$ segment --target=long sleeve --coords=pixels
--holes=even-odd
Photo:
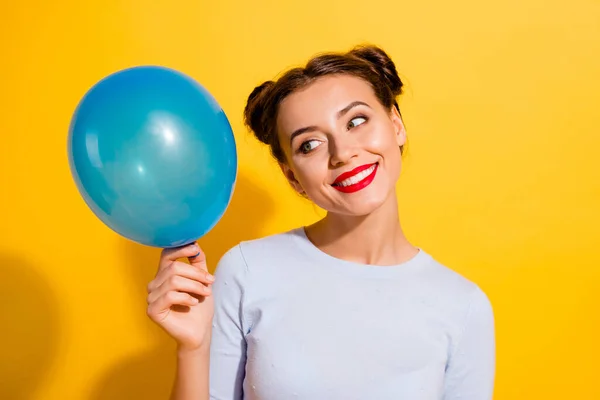
[[[247,327],[243,311],[243,303],[247,273],[247,266],[238,245],[227,252],[220,260],[215,271],[215,282],[213,286],[213,292],[215,308],[210,356],[210,400],[240,400],[244,399],[243,390],[243,383],[245,374],[246,352],[245,334]]]
[[[490,301],[483,291],[477,288],[473,295],[469,308],[464,329],[451,355],[447,366],[444,395],[444,400],[491,400],[493,396],[495,373],[495,327],[493,311]]]

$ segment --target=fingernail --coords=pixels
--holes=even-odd
[[[207,280],[211,282],[214,282],[215,280],[214,276],[210,274],[207,274]]]

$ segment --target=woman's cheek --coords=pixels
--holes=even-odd
[[[363,136],[363,147],[367,150],[371,149],[373,151],[381,154],[383,149],[384,151],[389,145],[390,140],[389,135],[385,130],[386,129],[376,128],[368,134]]]
[[[307,163],[302,165],[299,169],[297,178],[300,184],[306,189],[319,185],[319,183],[325,181],[327,174],[327,169],[323,172],[322,168],[315,164],[317,160],[313,160],[313,163]]]

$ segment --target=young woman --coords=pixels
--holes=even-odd
[[[292,69],[275,82],[264,82],[250,94],[245,111],[246,122],[259,140],[269,145],[292,188],[327,211],[327,216],[315,224],[236,245],[221,258],[213,278],[207,271],[204,255],[197,245],[163,252],[157,277],[149,284],[148,315],[178,341],[178,369],[173,395],[174,399],[257,400],[305,399],[310,400],[431,400],[436,399],[487,400],[492,398],[495,369],[495,342],[493,310],[487,297],[478,286],[436,261],[433,257],[407,240],[401,227],[395,186],[400,174],[406,133],[396,99],[403,89],[394,63],[382,49],[367,45],[348,52],[320,55],[310,60],[304,68]]]

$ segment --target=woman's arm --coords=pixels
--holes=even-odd
[[[174,400],[241,400],[243,396],[242,388],[246,355],[245,333],[249,326],[243,311],[243,301],[246,288],[247,266],[238,245],[225,254],[218,263],[214,277],[207,271],[205,255],[197,246],[192,245],[177,249],[166,249],[162,253],[157,274],[148,286],[148,305],[147,314],[178,342],[176,374],[170,398]],[[177,260],[189,257],[189,264]]]
[[[450,357],[446,373],[444,400],[491,400],[493,396],[495,373],[495,331],[493,310],[488,298],[478,287],[472,297],[467,317],[466,324],[457,344]]]
[[[245,375],[246,351],[245,333],[249,327],[244,312],[244,295],[248,289],[247,280],[248,269],[242,254],[240,244],[227,252],[221,259],[216,267],[211,299],[214,303],[214,314],[210,328],[210,341],[203,341],[201,347],[193,349],[178,347],[177,373],[171,399],[176,400],[243,400],[243,383]]]
[[[213,286],[214,312],[210,350],[210,400],[240,400],[244,399],[243,384],[245,377],[246,355],[246,335],[250,328],[250,322],[246,313],[245,304],[250,290],[249,279],[249,269],[242,253],[242,243],[229,250],[220,260],[215,271],[216,282]]]
[[[148,316],[176,340],[179,349],[176,379],[171,398],[179,400],[209,400],[209,355],[214,307],[211,284],[215,281],[214,277],[208,272],[205,255],[196,243],[179,248],[167,249],[162,251],[158,269],[155,278],[148,284],[147,311]],[[189,263],[181,262],[181,258],[187,258]]]
[[[210,354],[210,345],[209,343],[197,349],[191,350],[179,348],[177,354],[177,368],[175,381],[171,396],[171,400],[209,400],[209,376]]]

